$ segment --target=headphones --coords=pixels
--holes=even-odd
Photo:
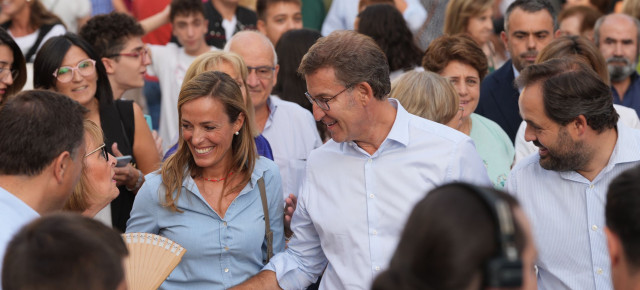
[[[523,269],[522,262],[515,244],[515,229],[513,216],[509,204],[504,200],[499,197],[493,192],[484,188],[464,183],[456,183],[452,185],[457,185],[465,188],[475,193],[484,203],[487,206],[498,225],[496,240],[498,241],[499,253],[487,261],[484,268],[484,286],[495,288],[518,287],[522,286],[522,273]]]

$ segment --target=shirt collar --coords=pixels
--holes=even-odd
[[[406,147],[409,142],[409,123],[410,115],[402,106],[398,100],[393,98],[389,98],[388,100],[392,106],[396,109],[396,117],[393,125],[386,139],[384,140],[392,140],[398,142]]]
[[[634,136],[635,130],[621,124],[617,124],[618,132],[618,137],[613,151],[607,167],[622,163],[633,162],[640,160],[640,144]]]
[[[409,142],[409,130],[410,114],[405,110],[397,99],[391,98],[387,98],[388,102],[396,109],[396,116],[394,122],[391,129],[378,149],[373,155],[381,154],[379,153],[385,150],[384,149],[392,144],[399,144],[406,148]],[[351,147],[354,149],[359,148],[354,141],[348,141],[341,144],[342,151],[347,147]],[[361,148],[358,151],[364,152]]]

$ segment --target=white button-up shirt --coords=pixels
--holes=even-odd
[[[612,290],[609,254],[604,230],[605,222],[604,211],[608,186],[612,179],[624,171],[640,164],[640,131],[629,128],[618,123],[618,138],[612,154],[606,167],[591,181],[574,171],[559,172],[543,169],[539,163],[539,154],[532,155],[524,159],[513,168],[507,181],[507,190],[519,199],[523,209],[530,219],[538,251],[538,288],[553,290],[571,289],[590,290]]]
[[[320,289],[368,289],[376,275],[386,268],[395,249],[407,218],[415,204],[430,190],[438,185],[455,181],[463,181],[486,186],[491,186],[486,170],[470,138],[453,129],[410,114],[394,99],[389,100],[397,109],[396,119],[388,135],[374,154],[370,155],[352,142],[338,143],[331,140],[310,154],[307,166],[305,184],[298,200],[298,205],[292,221],[292,229],[295,233],[286,251],[275,256],[265,268],[276,272],[279,285],[285,289],[302,289],[317,279],[327,265],[321,284]]]
[[[305,165],[310,152],[314,149],[322,145],[322,143],[313,117],[309,111],[295,103],[282,100],[276,96],[270,96],[268,102],[270,113],[262,134],[268,141],[271,147],[274,159],[280,170],[282,181],[283,194],[285,198],[291,193],[297,196],[300,190],[304,175]]]

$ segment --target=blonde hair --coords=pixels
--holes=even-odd
[[[494,0],[451,0],[447,5],[445,12],[444,33],[449,35],[453,35],[467,32],[467,27],[470,18],[474,17],[482,13],[488,9],[491,9],[493,4]]]
[[[240,89],[236,82],[227,74],[216,71],[206,71],[194,77],[183,84],[178,101],[178,108],[179,120],[182,120],[182,106],[191,101],[201,98],[212,98],[222,103],[230,122],[234,122],[242,115],[247,116],[247,112]],[[162,183],[165,188],[165,201],[162,205],[176,212],[183,212],[177,208],[176,203],[181,193],[182,183],[187,173],[193,176],[201,174],[202,168],[198,167],[186,142],[180,133],[176,152],[165,161],[161,169]],[[240,191],[249,181],[254,168],[256,159],[258,158],[254,138],[251,134],[254,124],[247,121],[246,116],[238,135],[234,136],[231,143],[232,165],[227,170],[226,176],[230,172],[241,179],[235,187],[227,188],[228,179],[224,180],[223,193]]]
[[[638,0],[623,0],[622,5],[622,13],[632,16],[636,18],[640,18],[640,1]]]
[[[86,172],[85,159],[83,155],[83,164],[81,176],[79,181],[76,185],[70,197],[65,204],[63,208],[64,210],[76,212],[82,212],[89,208],[88,196],[92,194],[92,189],[91,182],[87,177]],[[83,123],[85,135],[85,139],[87,136],[93,145],[101,146],[104,142],[104,137],[101,128],[93,122],[87,119],[85,119]],[[96,149],[97,148],[89,148],[87,152]],[[87,142],[85,146],[90,145]]]
[[[393,82],[390,94],[390,98],[396,98],[409,113],[443,124],[448,123],[457,113],[459,109],[459,98],[455,89],[447,79],[435,73],[428,71],[411,71],[402,75]]]
[[[247,67],[242,58],[237,53],[222,51],[209,51],[197,57],[188,68],[184,78],[182,87],[184,88],[185,84],[194,77],[199,74],[206,71],[212,71],[224,63],[230,64],[234,69],[235,71],[239,73],[243,81],[244,90],[247,95],[243,95],[247,112],[245,116],[245,121],[255,124],[254,122],[255,118],[255,113],[251,98],[248,94],[248,90],[247,82],[248,72]],[[259,135],[259,133],[256,126],[252,126],[251,135],[255,137]]]

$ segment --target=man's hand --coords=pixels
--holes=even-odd
[[[285,236],[288,240],[293,234],[293,232],[290,227],[292,217],[295,210],[297,206],[297,197],[293,194],[289,194],[289,197],[285,199],[284,220]]]

